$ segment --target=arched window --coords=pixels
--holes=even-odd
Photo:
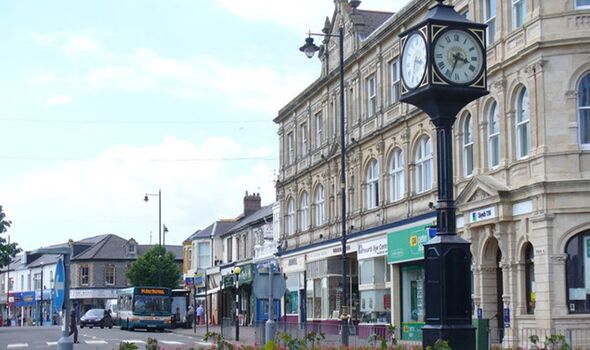
[[[324,222],[324,188],[321,184],[317,187],[315,195],[315,222],[316,226],[321,226]]]
[[[403,153],[401,149],[398,148],[393,151],[390,162],[390,167],[389,171],[390,181],[389,188],[390,186],[390,201],[394,201],[398,200],[402,198],[404,194],[404,162]]]
[[[590,146],[590,73],[588,73],[580,80],[578,87],[578,108],[579,128],[579,132],[580,144]]]
[[[525,275],[526,283],[525,287],[526,293],[526,304],[527,314],[534,314],[536,300],[535,291],[536,291],[535,284],[534,256],[534,252],[532,244],[528,243],[525,249]]]
[[[369,209],[377,207],[379,203],[379,163],[374,158],[369,164],[367,171],[366,183],[367,183],[366,193],[367,203],[367,208]]]
[[[487,115],[488,121],[488,156],[489,168],[494,168],[498,166],[500,157],[499,126],[499,112],[497,103],[498,102],[494,101],[490,104]]]
[[[566,295],[568,299],[568,308],[570,313],[590,313],[590,296],[587,292],[590,288],[590,258],[589,254],[590,246],[590,230],[586,230],[571,238],[567,244],[566,249],[567,256],[566,267],[566,277],[567,290]]]
[[[529,97],[527,89],[523,87],[519,91],[515,102],[516,118],[516,158],[520,159],[527,156],[529,153],[531,145],[530,135],[529,114]]]
[[[307,192],[303,192],[301,196],[300,205],[300,230],[304,231],[308,229],[309,227],[309,201],[308,194]]]
[[[416,193],[420,193],[432,189],[432,179],[433,175],[432,170],[432,146],[430,138],[424,135],[420,140],[416,151],[415,160]]]
[[[471,176],[473,172],[474,165],[473,164],[473,137],[472,118],[470,113],[465,118],[463,126],[463,164],[464,176]]]
[[[287,234],[290,235],[294,234],[295,230],[295,224],[294,220],[295,214],[295,204],[293,198],[290,198],[288,202],[287,208],[286,223],[285,222]]]

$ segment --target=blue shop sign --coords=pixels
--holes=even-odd
[[[15,292],[10,294],[9,296],[9,300],[12,299],[12,305],[16,307],[20,307],[35,306],[35,292],[33,291],[28,291],[24,292]]]

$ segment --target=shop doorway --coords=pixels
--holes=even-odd
[[[492,237],[486,243],[482,259],[481,294],[483,313],[484,318],[489,319],[490,333],[490,342],[493,344],[498,344],[502,342],[504,336],[503,299],[503,272],[500,266],[500,262],[502,258],[502,253],[498,243],[497,239]]]
[[[504,335],[504,318],[503,316],[504,312],[502,294],[503,296],[503,273],[500,264],[502,257],[501,249],[497,248],[496,257],[496,316],[496,324],[498,331],[498,337],[499,342],[502,342]]]

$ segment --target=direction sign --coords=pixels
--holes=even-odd
[[[194,276],[194,284],[196,288],[204,288],[205,286],[205,274],[203,273],[196,273]]]
[[[54,282],[55,280],[54,289],[54,299],[53,301],[56,309],[60,311],[63,307],[65,292],[65,279],[64,264],[61,258],[57,261]]]
[[[256,272],[253,285],[256,298],[269,298],[271,293],[269,284],[269,280],[268,269],[265,270],[261,269]],[[280,271],[273,270],[272,281],[272,295],[273,299],[279,299],[283,297],[286,289],[286,281],[284,277]]]

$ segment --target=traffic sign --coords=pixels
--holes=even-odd
[[[205,274],[203,273],[196,273],[194,276],[194,284],[196,288],[204,288],[205,286]]]
[[[272,272],[272,290],[271,292],[269,282],[268,268],[266,269],[261,269],[257,270],[254,280],[253,286],[256,298],[269,298],[272,292],[272,299],[279,299],[283,297],[286,290],[286,281],[284,277],[281,272],[273,269]]]
[[[54,282],[55,280],[54,289],[54,305],[57,310],[62,310],[63,306],[65,294],[65,279],[64,264],[61,258],[57,261]]]

